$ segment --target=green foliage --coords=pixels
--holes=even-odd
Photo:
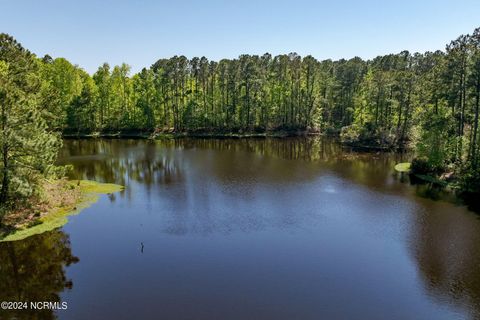
[[[70,105],[75,97],[81,94],[82,90],[82,79],[78,68],[74,66],[64,58],[58,58],[54,60],[48,60],[40,65],[39,73],[43,81],[41,90],[39,94],[40,101],[43,109],[48,111],[51,116],[49,118],[49,127],[56,129],[63,129],[67,124],[68,113]]]
[[[357,143],[362,140],[363,140],[363,136],[365,136],[365,132],[364,127],[356,124],[351,124],[353,125],[343,127],[341,130],[340,135],[341,139],[344,143],[351,144]]]
[[[473,167],[466,167],[462,172],[462,173],[460,181],[460,189],[467,193],[474,194],[480,194],[480,170],[472,168]]]
[[[97,109],[98,90],[92,78],[87,73],[79,69],[75,71],[79,76],[81,89],[78,95],[74,96],[66,108],[66,125],[70,130],[81,131],[86,131],[90,132],[96,130],[99,126],[96,107]]]
[[[435,168],[431,163],[427,157],[418,157],[414,159],[413,158],[410,169],[412,173],[422,175],[430,174],[435,172]]]
[[[438,113],[424,113],[420,126],[420,136],[417,142],[416,147],[418,157],[427,161],[431,171],[442,171],[450,161],[454,158],[455,154],[454,149],[456,144],[452,132],[449,132],[454,126],[453,120],[445,109],[442,108]]]
[[[343,142],[350,145],[363,147],[392,148],[395,146],[395,137],[390,131],[383,129],[375,127],[372,123],[368,122],[362,125],[355,123],[349,126],[343,127],[341,130],[340,137]]]
[[[32,196],[38,196],[40,192],[39,181],[44,178],[58,173],[54,164],[61,141],[58,133],[53,133],[48,130],[47,117],[49,113],[41,108],[38,102],[42,84],[39,69],[39,61],[12,38],[4,34],[0,34],[0,126],[1,130],[0,137],[0,206],[5,208],[13,205],[17,200],[24,200]]]
[[[275,57],[268,54],[262,56],[252,55],[243,55],[236,59],[229,60],[224,59],[219,62],[211,61],[204,57],[189,60],[183,56],[176,56],[169,59],[160,59],[149,69],[144,69],[138,74],[128,77],[128,65],[116,66],[111,70],[106,64],[99,68],[93,77],[99,92],[96,110],[101,129],[106,131],[117,130],[150,130],[155,129],[180,132],[191,131],[215,131],[230,132],[261,131],[282,129],[293,130],[315,129],[320,127],[322,117],[320,75],[321,62],[310,56],[303,58],[294,53]]]
[[[359,58],[317,61],[313,56],[302,57],[295,53],[272,56],[267,53],[263,55],[242,55],[235,59],[209,60],[205,57],[195,57],[191,59],[181,56],[158,60],[151,67],[131,76],[128,64],[111,67],[105,62],[92,77],[63,58],[52,59],[48,55],[41,60],[37,59],[12,40],[3,40],[0,70],[4,95],[8,91],[10,98],[4,101],[18,108],[12,113],[32,116],[36,135],[40,133],[41,144],[35,148],[55,149],[54,137],[48,131],[116,134],[120,131],[139,131],[175,133],[195,132],[246,133],[272,131],[320,131],[340,134],[342,140],[348,144],[379,148],[413,148],[419,159],[426,160],[429,171],[459,170],[478,171],[480,156],[480,135],[478,131],[480,102],[480,29],[476,29],[471,35],[462,35],[447,46],[445,52],[441,51],[411,54],[407,51],[377,57],[368,61]],[[29,194],[31,184],[21,179],[15,182],[18,194]],[[41,170],[36,174],[18,169],[21,176],[40,177],[45,173]],[[39,162],[49,163],[51,156]]]

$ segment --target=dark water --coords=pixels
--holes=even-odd
[[[393,166],[405,156],[397,155],[352,153],[327,140],[296,138],[283,140],[176,140],[155,142],[139,140],[66,140],[60,162],[74,165],[73,177],[123,184],[127,188],[124,192],[102,197],[99,202],[75,216],[64,228],[17,242],[0,244],[0,301],[64,301],[68,303],[67,311],[0,311],[0,319],[230,319],[480,319],[480,217],[427,186],[411,186],[407,177],[394,173]]]

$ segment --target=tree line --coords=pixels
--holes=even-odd
[[[366,60],[359,58],[320,61],[311,56],[302,57],[295,53],[280,55],[242,55],[235,59],[209,60],[205,57],[188,58],[184,56],[162,59],[132,75],[127,64],[110,67],[106,62],[92,75],[65,59],[46,56],[39,59],[6,34],[0,35],[0,100],[2,133],[1,137],[0,200],[5,202],[12,184],[26,195],[33,192],[27,180],[53,170],[53,161],[60,141],[58,133],[87,133],[129,131],[184,132],[221,132],[314,131],[340,134],[343,142],[354,145],[383,148],[414,148],[417,158],[414,166],[420,171],[438,173],[452,170],[469,179],[468,186],[480,191],[479,156],[480,28],[449,42],[444,51],[411,54],[407,51]]]

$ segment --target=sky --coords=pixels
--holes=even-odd
[[[132,72],[137,72],[144,67],[148,67],[160,58],[166,58],[176,55],[184,55],[188,57],[205,56],[210,59],[234,58],[243,53],[258,54],[268,52],[273,55],[294,52],[304,56],[309,54],[320,60],[359,57],[367,59],[380,55],[408,50],[412,52],[443,50],[446,44],[461,34],[471,33],[476,27],[480,27],[480,0],[420,0],[384,1],[371,0],[361,1],[334,0],[328,1],[284,0],[200,1],[179,0],[161,1],[114,1],[108,0],[48,1],[0,0],[0,31],[12,35],[25,47],[39,56],[48,54],[55,58],[62,57],[92,73],[104,62],[114,65],[125,62],[132,66]]]

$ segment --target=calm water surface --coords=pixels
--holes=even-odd
[[[480,319],[480,216],[426,186],[411,185],[406,177],[394,172],[393,165],[407,157],[400,155],[353,153],[328,140],[320,138],[293,138],[254,140],[180,140],[158,141],[130,140],[67,140],[61,153],[60,163],[73,165],[72,178],[89,179],[126,185],[125,191],[101,198],[99,202],[75,216],[61,229],[12,243],[0,243],[0,301],[67,301],[67,311],[0,311],[0,319],[229,319]]]

